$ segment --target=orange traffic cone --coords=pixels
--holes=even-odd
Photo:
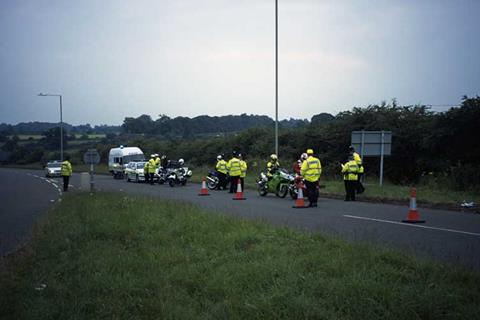
[[[239,178],[238,180],[237,186],[237,190],[235,198],[232,199],[235,200],[246,200],[246,198],[244,198],[241,186],[241,182]]]
[[[197,195],[202,196],[209,196],[208,190],[206,186],[206,183],[205,176],[202,180],[202,186],[199,194]]]
[[[425,220],[420,220],[420,218],[419,214],[417,210],[416,199],[416,189],[412,187],[411,191],[410,206],[408,214],[406,220],[402,220],[402,222],[407,223],[425,223]]]
[[[305,206],[305,202],[303,196],[303,188],[299,188],[297,198],[295,202],[295,206],[292,207],[295,208],[307,208],[307,206]]]

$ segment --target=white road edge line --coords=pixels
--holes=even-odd
[[[457,233],[475,236],[480,236],[480,233],[476,233],[457,230],[444,228],[433,227],[416,224],[411,224],[394,221],[385,220],[372,218],[357,216],[347,215],[343,215],[344,217],[356,219],[374,221],[400,225],[408,227],[414,227],[428,229]]]

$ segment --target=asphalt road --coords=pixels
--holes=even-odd
[[[61,194],[60,189],[55,185],[57,181],[43,178],[43,171],[35,171],[0,169],[0,256],[5,255],[19,247],[28,237],[33,226],[40,216],[46,212],[59,198]]]
[[[232,195],[222,191],[210,192],[211,196],[199,197],[200,185],[196,184],[171,188],[167,185],[156,185],[152,186],[141,183],[131,183],[121,180],[115,180],[109,176],[96,176],[96,188],[101,191],[118,191],[132,194],[145,195],[165,199],[171,199],[194,203],[218,212],[248,218],[262,220],[277,225],[285,225],[308,231],[325,233],[355,242],[363,242],[398,249],[410,253],[452,263],[458,263],[475,268],[480,268],[480,215],[469,213],[419,208],[420,217],[426,220],[426,224],[405,224],[400,222],[408,214],[408,203],[402,206],[361,202],[346,202],[339,200],[320,198],[317,208],[299,209],[292,208],[294,201],[288,198],[280,199],[272,195],[261,197],[252,189],[245,192],[246,201],[234,201]],[[72,182],[75,191],[79,186],[79,175],[74,175]],[[20,170],[17,174],[25,172]]]

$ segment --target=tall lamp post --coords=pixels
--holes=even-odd
[[[62,101],[62,95],[58,94],[40,93],[37,95],[43,97],[50,96],[59,97],[60,105],[60,156],[62,163],[64,159],[63,154],[63,128]]]
[[[275,153],[278,157],[278,0],[275,0]]]

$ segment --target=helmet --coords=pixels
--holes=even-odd
[[[237,156],[237,151],[234,150],[232,153],[233,156]]]
[[[278,158],[276,154],[271,154],[270,158],[273,160],[277,160]]]
[[[168,157],[166,155],[162,155],[161,159],[166,159]]]
[[[181,165],[185,164],[184,163],[184,158],[183,160],[182,158],[178,160],[178,163]]]
[[[314,153],[313,149],[307,149],[306,154],[307,152],[307,155],[313,154]]]
[[[354,147],[350,145],[349,147],[349,151],[352,152],[354,151]]]
[[[149,157],[154,158],[155,156],[155,154],[151,154],[151,156]]]
[[[221,160],[222,159],[222,155],[218,155],[217,158],[217,160]]]
[[[301,160],[306,160],[308,157],[307,153],[302,153],[301,156]]]

